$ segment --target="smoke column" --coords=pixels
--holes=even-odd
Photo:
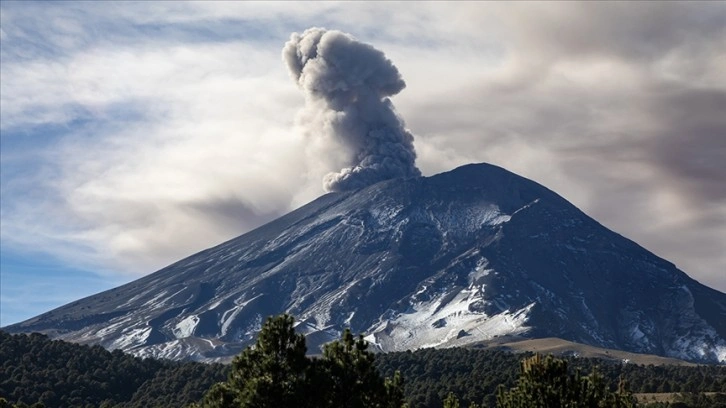
[[[306,125],[308,132],[317,137],[326,137],[337,142],[343,148],[346,167],[336,173],[328,173],[323,182],[326,191],[342,191],[358,189],[380,181],[394,178],[417,176],[421,174],[415,164],[416,155],[413,145],[413,136],[407,131],[401,118],[397,115],[389,97],[398,93],[406,86],[395,65],[385,57],[384,53],[341,32],[319,28],[309,28],[301,34],[293,33],[283,49],[283,57],[291,76],[306,94],[306,109],[312,110],[316,119]]]

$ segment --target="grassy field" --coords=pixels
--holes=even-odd
[[[680,365],[695,366],[696,364],[677,359],[645,354],[641,354],[596,347],[572,342],[557,338],[527,339],[522,339],[503,337],[479,344],[475,347],[492,348],[496,347],[508,349],[517,352],[523,352],[525,351],[562,356],[570,356],[574,355],[582,357],[621,361],[641,365]]]

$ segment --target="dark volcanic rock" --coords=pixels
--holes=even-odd
[[[287,311],[301,320],[298,329],[308,335],[309,343],[316,346],[337,337],[344,327],[363,333],[382,350],[399,350],[429,346],[443,347],[470,344],[497,336],[556,337],[597,346],[705,362],[726,362],[726,295],[699,284],[673,265],[591,219],[561,197],[538,184],[490,164],[468,165],[436,176],[385,181],[354,192],[328,194],[260,228],[211,249],[199,253],[134,282],[66,305],[24,322],[5,328],[12,332],[42,331],[63,339],[124,349],[137,355],[204,360],[228,358],[253,341],[265,317]]]

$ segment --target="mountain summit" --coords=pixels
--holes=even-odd
[[[383,181],[358,190],[330,193],[282,217],[244,235],[180,261],[134,282],[69,304],[5,329],[12,332],[40,331],[62,339],[120,349],[142,356],[203,360],[227,359],[252,343],[266,316],[287,312],[299,318],[298,328],[314,347],[337,337],[345,327],[367,334],[367,339],[382,351],[469,345],[499,336],[556,337],[601,347],[672,357],[699,362],[726,362],[726,295],[698,283],[671,264],[596,222],[558,195],[539,184],[492,165],[478,163],[433,176]]]

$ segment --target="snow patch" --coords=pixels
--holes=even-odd
[[[248,300],[241,301],[234,307],[224,312],[221,319],[221,332],[222,336],[226,336],[231,324],[234,320],[237,315],[244,309],[244,307],[254,300],[263,295],[260,294]]]
[[[403,210],[405,206],[399,205],[395,206],[385,206],[371,209],[370,212],[371,215],[379,225],[392,225],[391,220],[395,219]]]
[[[145,342],[151,333],[152,327],[145,327],[143,328],[138,328],[129,330],[123,333],[119,338],[112,342],[109,348],[112,349],[116,349],[127,350],[133,347],[139,346]]]
[[[192,336],[196,327],[199,322],[199,317],[196,315],[190,315],[178,323],[175,327],[173,331],[174,335],[178,339],[184,338]]]
[[[720,364],[726,364],[726,346],[719,346],[715,348],[715,353]]]
[[[365,339],[384,351],[399,351],[427,347],[446,347],[459,346],[489,339],[498,336],[524,333],[529,329],[525,326],[531,309],[535,303],[513,312],[507,311],[489,317],[475,305],[485,302],[483,298],[483,288],[471,285],[467,288],[460,289],[453,297],[449,294],[442,294],[428,301],[414,303],[409,312],[395,314],[391,319],[380,322]]]
[[[478,281],[482,278],[487,276],[495,270],[486,268],[489,263],[487,259],[482,256],[478,261],[473,271],[469,275],[468,277],[470,284],[476,283]]]
[[[350,326],[352,320],[355,314],[355,311],[352,311],[349,316],[345,319],[344,324],[344,325],[349,326]]]

